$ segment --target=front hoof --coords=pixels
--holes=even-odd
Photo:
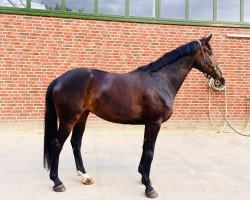
[[[61,185],[55,186],[53,188],[54,191],[57,192],[62,192],[66,191],[66,189],[62,183]]]
[[[148,198],[157,198],[158,196],[157,192],[156,192],[152,186],[151,186],[147,188],[146,187],[145,194]]]

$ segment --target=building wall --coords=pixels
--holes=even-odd
[[[167,52],[185,43],[213,33],[213,37],[210,43],[227,80],[227,96],[229,119],[234,120],[245,120],[247,116],[247,108],[249,108],[250,90],[250,39],[244,38],[227,38],[226,34],[250,34],[250,29],[221,27],[209,27],[136,23],[71,19],[17,15],[0,14],[0,122],[19,122],[42,121],[44,114],[44,98],[47,85],[55,78],[67,70],[77,67],[87,67],[122,73],[127,72],[155,60]],[[208,86],[207,81],[203,74],[193,69],[186,79],[175,100],[174,113],[171,121],[191,121],[195,123],[209,120],[208,109]],[[219,114],[213,102],[212,112],[216,119],[220,119]],[[217,96],[223,107],[225,100],[223,94],[218,92]],[[92,115],[91,120],[100,120]]]

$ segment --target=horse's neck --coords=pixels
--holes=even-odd
[[[191,71],[194,60],[193,56],[186,56],[171,64],[166,66],[157,72],[156,71],[156,75],[160,77],[165,87],[169,87],[167,88],[173,93],[173,97],[175,97],[176,93],[178,92],[180,88],[187,76],[190,71]]]

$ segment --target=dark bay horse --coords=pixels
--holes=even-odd
[[[157,60],[147,65],[125,74],[118,74],[85,68],[80,68],[68,71],[50,83],[47,90],[46,97],[45,130],[44,143],[44,166],[50,170],[50,178],[54,183],[54,191],[60,192],[65,191],[65,187],[58,177],[58,170],[59,156],[65,142],[73,129],[71,140],[78,175],[83,176],[83,184],[93,184],[91,177],[86,172],[83,163],[81,153],[81,143],[89,111],[103,119],[114,123],[131,124],[141,124],[145,125],[144,139],[142,156],[139,164],[138,171],[142,176],[142,182],[146,188],[145,193],[147,197],[153,198],[158,196],[151,184],[149,176],[154,153],[155,142],[162,123],[168,120],[172,113],[174,100],[177,93],[188,74],[193,67],[199,70],[205,74],[207,78],[212,77],[219,82],[224,80],[222,73],[215,59],[209,42],[212,35],[199,40],[193,41],[177,48],[171,52],[167,53]],[[57,124],[57,119],[59,122],[59,127]]]

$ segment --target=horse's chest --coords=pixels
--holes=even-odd
[[[163,121],[163,122],[168,120],[171,116],[173,111],[173,107],[165,107],[164,111],[165,109],[165,111],[163,115],[163,119],[162,117]]]
[[[172,114],[173,110],[173,100],[170,98],[162,98],[161,101],[161,106],[162,120],[165,121],[169,119]]]

